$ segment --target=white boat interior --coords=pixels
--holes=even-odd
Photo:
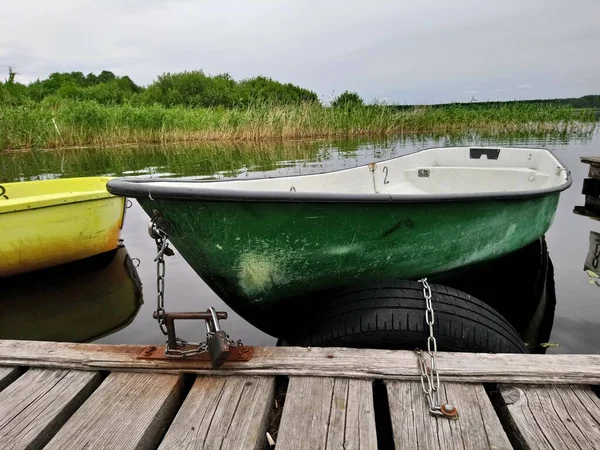
[[[177,188],[285,192],[374,194],[427,195],[531,191],[556,188],[568,182],[568,170],[546,149],[488,147],[444,147],[425,150],[391,159],[354,168],[319,174],[274,178],[220,181],[176,181]],[[174,181],[152,182],[154,186],[173,186]]]

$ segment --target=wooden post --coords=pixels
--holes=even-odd
[[[590,217],[595,219],[600,220],[600,157],[582,157],[581,161],[586,164],[590,165],[589,177],[584,180],[582,192],[585,196],[585,206],[576,206],[574,209],[574,213]]]

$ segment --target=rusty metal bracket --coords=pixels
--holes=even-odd
[[[164,320],[167,332],[168,344],[170,349],[178,349],[177,338],[175,328],[175,320],[199,320],[212,321],[212,316],[209,311],[201,312],[177,312],[171,313],[154,311],[153,316],[154,319],[162,319]],[[220,311],[216,313],[218,320],[225,320],[228,316],[227,312]]]
[[[231,347],[226,359],[225,362],[247,362],[252,358],[254,351],[254,347],[244,346],[239,346],[237,347]],[[147,346],[137,357],[138,359],[172,361],[175,359],[165,355],[165,346]],[[177,360],[181,362],[185,361],[196,362],[211,362],[211,357],[209,353],[206,352],[187,356]],[[193,346],[180,346],[179,349],[184,350],[190,350],[194,348]]]

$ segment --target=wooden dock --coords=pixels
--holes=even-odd
[[[585,205],[581,206],[575,206],[574,213],[586,216],[599,220],[600,220],[600,157],[592,157],[590,156],[581,158],[582,163],[591,165],[590,166],[588,178],[584,178],[582,193],[585,197]]]
[[[590,385],[600,384],[600,355],[528,355],[440,353],[437,364],[442,376],[441,398],[457,406],[460,416],[456,421],[429,416],[421,386],[415,352],[403,351],[276,347],[255,348],[250,361],[227,362],[218,370],[211,370],[207,361],[144,359],[144,346],[120,346],[0,340],[0,449],[268,449],[267,432],[276,440],[276,449],[505,449],[515,448],[600,449],[600,400]]]

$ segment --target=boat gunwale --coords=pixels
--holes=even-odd
[[[36,200],[27,202],[19,201],[9,203],[8,201],[0,202],[0,214],[22,212],[46,208],[63,206],[108,199],[118,199],[118,197],[108,192],[98,191],[68,195],[61,194],[54,196],[46,196],[24,197],[17,199],[19,200],[28,198],[43,197]]]
[[[107,199],[118,198],[106,190],[106,182],[102,182],[102,186],[95,186],[94,188],[80,189],[74,189],[44,194],[40,194],[14,197],[7,199],[0,199],[0,214],[23,212],[45,208],[54,207]],[[76,180],[80,183],[95,181],[107,181],[111,178],[103,176],[96,177],[86,177],[43,180],[32,180],[32,182],[58,181],[67,185],[72,180]],[[20,183],[22,182],[1,183],[0,185],[4,187]]]
[[[455,194],[426,194],[342,193],[270,191],[249,191],[226,189],[205,189],[176,186],[182,183],[225,183],[233,181],[249,181],[303,177],[346,171],[353,168],[346,168],[322,172],[288,176],[242,179],[231,178],[216,180],[193,180],[181,178],[126,177],[109,179],[106,188],[111,194],[135,198],[162,199],[188,201],[200,200],[210,202],[221,202],[308,203],[424,203],[523,199],[539,197],[561,192],[569,188],[573,182],[571,172],[550,149],[538,147],[494,147],[466,146],[462,148],[481,148],[500,149],[504,148],[542,150],[548,152],[566,172],[566,181],[558,186],[524,191],[459,193]],[[442,149],[451,147],[430,147],[387,159],[374,161],[378,164],[402,158],[429,150]],[[152,186],[156,183],[173,183],[173,186]]]

